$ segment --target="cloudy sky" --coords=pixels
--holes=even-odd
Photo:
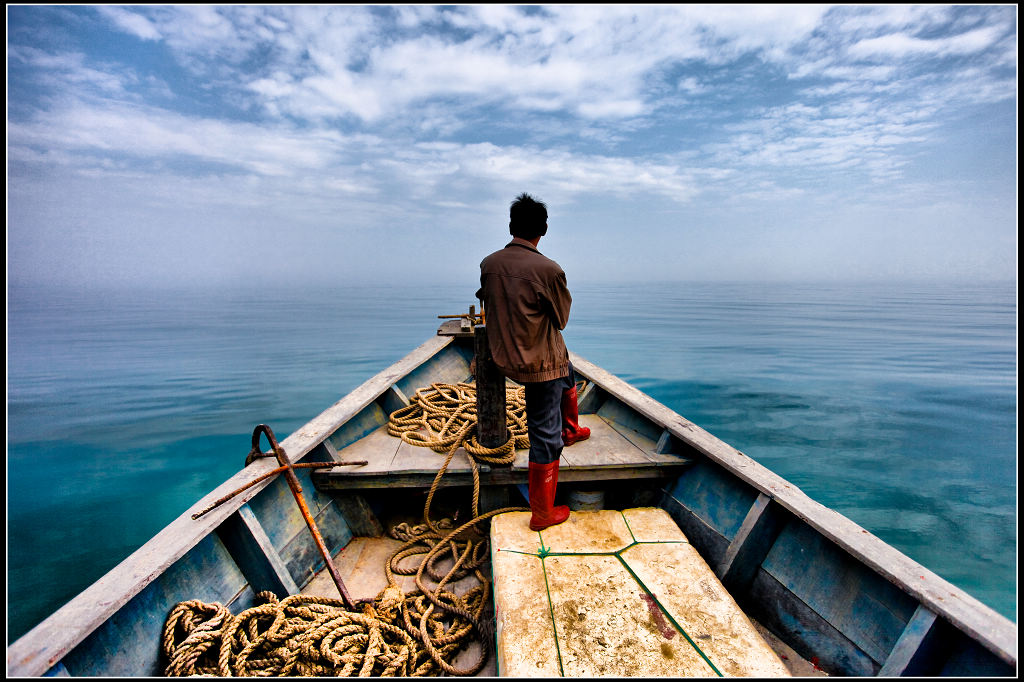
[[[573,280],[787,280],[937,277],[1015,279],[1017,264],[1017,11],[1015,6],[608,5],[556,6],[163,6],[8,6],[7,283],[212,283],[258,275],[268,282],[411,281],[426,276],[451,282],[475,279],[481,257],[507,242],[507,204],[523,190],[548,203],[550,230],[540,249],[560,262]]]

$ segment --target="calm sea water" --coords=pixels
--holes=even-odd
[[[1002,284],[721,284],[574,285],[574,310],[565,336],[572,350],[624,379],[734,446],[1016,622],[1016,283]],[[267,422],[281,439],[434,333],[438,314],[462,313],[473,303],[474,282],[462,286],[202,291],[8,291],[7,532],[8,643],[96,580],[243,464],[254,425]]]

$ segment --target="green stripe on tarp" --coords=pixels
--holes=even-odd
[[[690,543],[679,541],[661,541],[641,542],[637,540],[623,514],[623,519],[633,539],[632,543],[613,552],[552,552],[544,543],[541,531],[537,531],[540,542],[540,549],[535,553],[516,550],[501,550],[519,554],[537,557],[541,562],[549,608],[549,613],[553,627],[560,674],[564,677],[564,672],[559,644],[557,623],[555,619],[553,602],[550,592],[545,559],[549,557],[568,556],[612,556],[616,558],[645,593],[658,607],[672,625],[685,639],[719,677],[724,677],[724,675],[689,635],[661,602],[655,593],[649,589],[630,567],[621,554],[638,545],[669,544],[681,545]]]

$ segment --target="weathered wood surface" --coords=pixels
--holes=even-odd
[[[267,589],[281,596],[296,593],[298,587],[288,570],[286,564],[270,539],[261,523],[246,503],[217,529],[217,533],[256,594]]]
[[[776,540],[785,520],[781,514],[774,512],[779,507],[772,505],[767,495],[760,493],[746,516],[740,529],[727,548],[723,559],[716,568],[716,573],[729,590],[745,591]]]
[[[851,560],[847,553],[805,523],[794,522],[786,525],[760,567],[763,574],[758,579],[769,580],[797,598],[876,663],[885,661],[918,606],[916,599],[859,562]],[[872,665],[855,674],[874,674],[876,668]],[[823,662],[831,660],[822,649],[819,657]]]
[[[474,332],[477,425],[477,439],[482,446],[488,448],[498,448],[508,440],[506,413],[506,378],[493,362],[488,341],[486,325],[475,325]]]
[[[839,513],[814,501],[795,486],[734,448],[617,377],[570,351],[570,358],[575,370],[653,422],[662,425],[676,437],[760,492],[770,497],[851,555],[971,636],[1005,661],[1017,665],[1017,627],[1011,621],[889,545]]]
[[[599,415],[580,415],[580,424],[591,428],[591,437],[563,449],[559,473],[562,482],[632,478],[656,478],[666,476],[689,464],[690,460],[676,455],[655,452],[658,443],[641,435],[614,426]],[[362,439],[337,452],[341,461],[366,460],[368,465],[320,472],[313,475],[313,479],[321,489],[379,488],[401,485],[431,486],[446,456],[427,447],[411,445],[387,433],[386,427],[380,427]],[[526,483],[528,474],[528,449],[518,449],[512,466],[478,465],[482,485],[498,485]],[[462,447],[456,450],[441,482],[443,487],[472,484],[472,470],[468,455]]]
[[[932,632],[936,622],[936,615],[922,606],[918,606],[917,610],[911,620],[905,628],[900,638],[891,651],[884,664],[877,674],[884,677],[893,677],[907,675],[916,675],[920,673],[914,669],[914,658],[920,652],[925,650],[926,646],[925,641]]]
[[[98,627],[239,509],[279,477],[274,477],[254,486],[197,520],[192,520],[191,515],[277,466],[270,458],[261,458],[239,472],[212,491],[100,579],[7,648],[7,674],[14,676],[41,676]],[[290,461],[298,461],[400,379],[413,371],[452,342],[452,337],[431,338],[404,358],[376,375],[323,412],[280,443]],[[244,459],[245,442],[240,449],[240,459]]]
[[[335,565],[354,601],[377,598],[383,589],[389,585],[384,565],[406,543],[389,537],[357,537],[333,557]],[[337,590],[327,570],[319,572],[300,592],[308,596],[337,598]],[[456,655],[453,664],[459,668],[467,668],[480,658],[480,641],[472,641],[465,650]],[[479,583],[473,574],[459,580],[447,583],[445,589],[463,596]],[[396,573],[393,577],[404,592],[410,594],[419,590],[414,575],[404,575]],[[476,675],[482,677],[493,677],[497,675],[497,666],[493,654]],[[437,561],[437,569],[443,574],[450,570],[453,562],[449,557]],[[398,563],[401,568],[416,566],[416,557],[410,557]],[[428,587],[433,587],[436,583],[426,576],[425,580]],[[484,619],[490,615],[485,611]]]
[[[188,560],[176,562],[156,580],[151,582],[124,608],[120,609],[87,636],[85,648],[71,650],[62,660],[67,671],[76,676],[101,676],[106,677],[153,676],[160,674],[160,644],[165,617],[175,604],[186,599],[197,599],[207,602],[222,600],[224,595],[236,595],[246,591],[246,579],[234,563],[216,534],[210,534],[188,552]],[[15,676],[9,669],[8,676]]]

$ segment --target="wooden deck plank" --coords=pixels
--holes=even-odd
[[[662,452],[658,452],[658,441],[650,438],[645,435],[633,430],[611,424],[611,427],[615,430],[627,440],[641,450],[648,461],[655,465],[667,464],[670,465],[677,463],[680,459],[680,455]]]
[[[372,599],[378,596],[388,583],[384,565],[403,546],[403,542],[390,537],[357,537],[334,556],[334,563],[353,600]],[[338,598],[337,589],[328,571],[324,568],[302,589],[301,594],[320,597]],[[451,661],[458,668],[467,668],[479,659],[481,654],[479,641],[473,641]],[[445,586],[456,594],[463,595],[480,583],[472,576],[468,576]],[[395,580],[404,593],[411,594],[418,591],[414,575],[395,574]],[[497,673],[496,657],[492,654],[476,676],[485,677],[495,677]],[[451,560],[445,560],[438,563],[438,570],[445,573],[451,566]],[[399,564],[404,567],[416,566],[416,557],[408,557]],[[428,587],[435,587],[436,583],[428,579]]]
[[[340,450],[338,454],[341,461],[351,461],[366,460],[368,465],[346,468],[346,474],[355,476],[425,474],[436,474],[447,455],[438,453],[426,447],[412,445],[388,433],[386,426],[382,426],[362,439]],[[448,469],[449,472],[469,472],[471,469],[465,449],[459,448],[453,457]]]
[[[643,451],[610,426],[607,422],[596,415],[581,415],[580,424],[591,429],[591,437],[563,449],[561,468],[572,468],[647,464],[649,460],[644,455]]]
[[[384,568],[384,564],[404,543],[389,537],[372,538],[356,537],[332,558],[353,600],[374,599],[388,585]],[[322,569],[302,590],[302,594],[320,597],[339,598],[338,591],[329,572]],[[414,576],[396,575],[396,580],[404,592],[411,593],[417,589]]]
[[[635,432],[624,433],[597,414],[580,415],[580,424],[591,428],[591,437],[563,449],[559,475],[561,481],[605,480],[627,478],[654,478],[669,474],[673,467],[687,466],[689,460],[675,455],[655,453],[657,442]],[[447,456],[427,447],[415,446],[387,433],[386,426],[382,426],[358,441],[338,451],[338,459],[343,461],[366,460],[368,465],[315,473],[312,478],[319,488],[332,489],[384,487],[398,484],[418,486],[430,486]],[[518,449],[512,466],[479,465],[482,482],[496,485],[526,483],[528,473],[528,449]],[[454,455],[442,480],[442,486],[472,485],[472,470],[467,453],[460,447]]]
[[[408,474],[412,473],[423,474],[435,474],[444,463],[447,454],[438,453],[427,447],[415,446],[402,441],[392,463],[392,471]],[[446,472],[455,473],[468,473],[472,471],[468,453],[461,447],[456,450]],[[481,470],[488,470],[487,465],[478,465]]]
[[[349,474],[362,476],[387,474],[392,471],[392,465],[402,441],[388,434],[386,426],[382,426],[356,442],[338,451],[338,461],[367,461],[367,465],[347,467]]]

